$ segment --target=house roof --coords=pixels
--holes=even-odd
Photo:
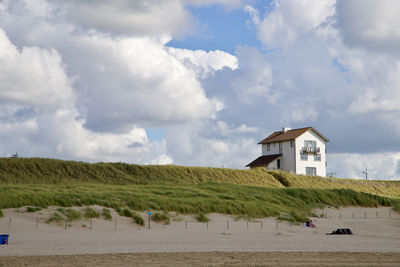
[[[275,154],[273,155],[269,155],[261,156],[256,159],[247,165],[245,166],[248,167],[256,167],[268,165],[270,163],[281,156],[283,155],[281,154]]]
[[[306,127],[304,128],[294,129],[286,131],[287,132],[279,131],[275,132],[259,142],[258,144],[264,144],[276,142],[293,140],[295,139],[304,133],[311,129],[318,135],[326,142],[330,140],[324,136],[312,127]]]

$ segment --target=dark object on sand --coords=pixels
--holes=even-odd
[[[329,233],[326,235],[353,235],[352,231],[350,230],[352,229],[346,228],[339,228],[333,231],[331,232],[333,233]]]
[[[0,245],[8,245],[8,242],[9,234],[1,234],[0,237]]]

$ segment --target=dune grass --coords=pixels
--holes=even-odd
[[[358,192],[362,192],[391,197],[400,198],[400,181],[365,181],[348,179],[328,178],[313,176],[298,175],[280,171],[268,171],[262,168],[247,170],[240,170],[221,168],[193,167],[187,167],[171,165],[139,165],[120,163],[90,163],[39,158],[0,158],[0,184],[84,184],[93,183],[113,185],[121,185],[180,184],[196,184],[208,182],[217,182],[244,185],[255,185],[280,188],[290,187],[295,188],[334,189],[351,189]]]
[[[192,167],[188,167],[169,165],[139,165],[120,163],[96,163],[92,164],[83,162],[65,161],[53,159],[33,158],[0,158],[0,183],[27,184],[25,183],[56,184],[93,183],[110,184],[144,184],[185,183],[201,183],[209,181],[215,181],[227,183],[262,185],[267,186],[284,187],[267,172],[260,169],[256,170],[238,170],[222,168]]]
[[[210,182],[199,184],[165,185],[103,185],[99,184],[81,185],[3,185],[0,195],[0,208],[12,208],[24,206],[58,206],[67,207],[81,205],[99,205],[119,209],[124,216],[133,217],[132,210],[141,211],[153,210],[160,211],[174,211],[184,214],[217,213],[237,215],[247,215],[251,217],[259,217],[278,216],[282,213],[286,213],[301,217],[308,216],[313,208],[325,205],[337,207],[342,206],[362,206],[366,207],[389,206],[399,206],[399,200],[355,191],[347,189],[314,189],[292,188],[275,188],[256,186],[247,186]]]
[[[374,207],[379,205],[386,206],[394,206],[396,210],[400,210],[400,181],[366,181],[298,175],[280,171],[268,171],[264,169],[240,170],[217,168],[148,165],[144,166],[120,163],[89,163],[36,158],[0,158],[0,208],[18,208],[24,206],[40,207],[45,208],[50,205],[64,207],[98,205],[116,210],[122,216],[132,217],[136,223],[143,224],[143,218],[134,212],[151,210],[168,212],[175,211],[184,214],[205,214],[213,212],[252,217],[279,216],[288,213],[291,219],[298,220],[310,214],[312,208],[325,205],[337,207],[342,206],[357,206]],[[100,212],[96,211],[96,216],[100,216]]]

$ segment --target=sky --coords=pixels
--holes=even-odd
[[[299,128],[312,126],[331,140],[327,144],[328,160],[327,171],[341,177],[361,179],[366,167],[370,179],[400,179],[400,15],[400,1],[394,0],[295,0],[135,0],[100,0],[96,1],[64,0],[0,0],[0,157],[7,157],[17,152],[21,157],[41,157],[94,162],[123,162],[139,164],[168,164],[236,168],[241,169],[261,154],[260,140],[283,127]]]

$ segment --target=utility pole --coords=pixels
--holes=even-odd
[[[365,179],[368,180],[368,174],[367,169],[366,167],[365,171],[364,171],[361,173],[365,174]]]

